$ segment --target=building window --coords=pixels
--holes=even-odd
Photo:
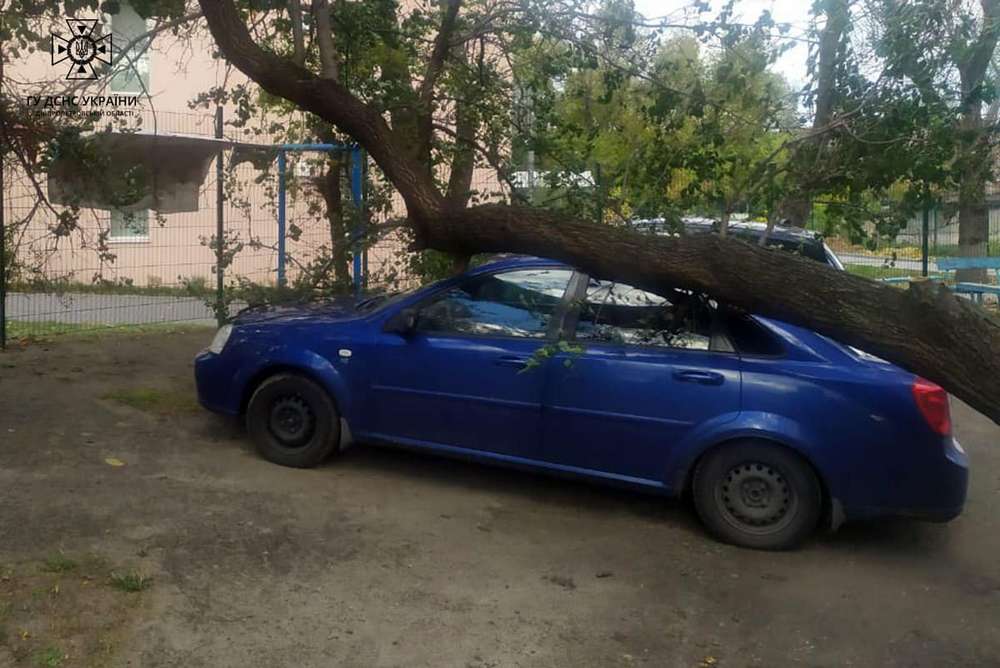
[[[111,209],[109,241],[120,242],[137,242],[148,241],[149,227],[149,211],[145,209],[133,210]]]
[[[142,94],[149,90],[150,65],[150,57],[148,40],[141,40],[126,51],[125,48],[135,40],[148,32],[147,22],[131,6],[128,2],[122,1],[118,13],[112,15],[111,23],[114,45],[117,55],[114,62],[111,84],[111,92]]]

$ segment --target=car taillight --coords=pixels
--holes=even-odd
[[[913,396],[918,407],[925,420],[932,430],[943,436],[948,436],[951,432],[950,406],[947,394],[943,388],[932,382],[918,377],[912,385]]]

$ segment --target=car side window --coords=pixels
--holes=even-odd
[[[537,268],[474,276],[440,293],[418,310],[416,331],[487,336],[502,336],[532,338],[544,338],[548,331],[551,320],[565,292],[573,272],[567,269]]]
[[[676,289],[669,299],[643,290],[619,283],[590,279],[585,297],[581,305],[575,336],[578,341],[700,350],[710,350],[712,339],[713,305],[703,296]]]

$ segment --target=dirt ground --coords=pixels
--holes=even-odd
[[[238,425],[194,406],[191,358],[211,337],[205,332],[66,340],[0,354],[0,586],[0,631],[1,665],[246,667],[265,666],[454,666],[474,668],[517,666],[1000,666],[1000,430],[963,406],[955,406],[956,432],[973,460],[970,497],[965,514],[947,526],[900,521],[848,526],[793,553],[760,553],[724,546],[706,538],[686,505],[575,482],[373,448],[356,448],[317,470],[282,469],[255,456]],[[99,559],[91,574],[62,574],[80,598],[88,577],[97,596],[53,613],[53,581],[24,584],[62,560]],[[105,580],[113,569],[150,578],[143,591],[118,591]],[[64,634],[46,614],[58,614],[77,636]],[[79,634],[97,634],[90,654]]]

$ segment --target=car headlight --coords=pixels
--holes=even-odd
[[[215,354],[221,354],[232,332],[232,325],[227,324],[221,327],[214,336],[213,340],[208,349],[211,352]]]

